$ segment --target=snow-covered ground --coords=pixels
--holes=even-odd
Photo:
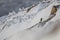
[[[10,13],[10,15],[8,15],[7,21],[3,25],[1,25],[3,28],[4,26],[8,27],[8,26],[11,26],[12,25],[13,26],[19,25],[19,26],[23,27],[23,29],[28,28],[30,24],[31,26],[37,23],[35,21],[37,21],[37,22],[40,21],[40,19],[41,17],[44,17],[44,16],[42,16],[42,15],[46,15],[45,17],[47,17],[47,15],[49,15],[49,12],[47,11],[48,12],[48,14],[47,13],[45,14],[44,12],[45,12],[46,10],[48,10],[48,8],[46,8],[48,5],[50,5],[52,2],[47,4],[47,3],[42,3],[42,4],[40,3],[40,4],[38,4],[37,6],[31,9],[27,14],[26,11],[19,12],[18,14],[16,14],[13,12],[13,14],[15,14],[15,15],[11,15],[12,13]],[[26,25],[26,27],[24,27],[23,25],[22,26],[20,24],[24,23],[24,25]],[[25,16],[20,14],[26,14]],[[38,15],[40,16],[40,18],[38,18]],[[46,8],[44,11],[43,8]],[[43,10],[43,11],[40,12],[40,10]],[[52,11],[49,9],[49,11]],[[42,8],[41,6],[43,6]],[[41,15],[40,13],[42,13]],[[26,24],[28,24],[27,26]],[[52,6],[53,4],[51,5]],[[33,11],[31,12],[31,11]],[[37,21],[37,20],[39,20]],[[49,6],[50,7],[50,6]],[[51,7],[52,8],[52,7]],[[39,12],[40,12],[40,13]],[[47,14],[47,15],[46,14]],[[35,22],[35,23],[34,22]],[[29,23],[29,24],[28,23]],[[15,24],[15,25],[14,25]],[[22,28],[21,28],[22,29]]]
[[[28,10],[18,12],[17,15],[14,11],[13,14],[11,12],[6,19],[7,19],[6,22],[2,23],[4,24],[0,26],[1,27],[0,30],[0,40],[60,40],[59,36],[60,38],[60,30],[59,32],[60,28],[59,25],[60,27],[60,17],[59,19],[60,14],[58,13],[60,13],[60,9],[56,12],[56,16],[52,18],[52,19],[47,22],[46,22],[44,26],[40,26],[39,23],[41,18],[43,18],[43,20],[41,21],[43,21],[47,20],[50,16],[51,10],[53,6],[55,3],[56,2],[52,2],[48,3],[40,3],[36,6],[32,8],[31,9],[29,12],[25,12]],[[36,24],[38,25],[35,25]],[[38,26],[39,26],[39,27],[38,28]]]

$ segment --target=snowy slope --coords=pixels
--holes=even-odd
[[[45,37],[42,38],[41,40],[60,40],[59,36],[60,37],[60,18],[59,17],[60,16],[60,9],[57,11],[56,16],[52,20],[49,21],[52,22],[52,23],[54,26],[51,26],[51,29],[49,28],[48,30],[49,33],[48,33],[48,35],[45,35]],[[49,27],[51,23],[47,27]],[[51,30],[53,28],[53,30]],[[56,22],[54,23],[54,22]],[[57,23],[55,24],[55,23]],[[50,29],[50,31],[49,30]],[[47,24],[48,24],[48,23]]]
[[[38,28],[37,25],[33,28],[32,29],[28,29],[20,31],[13,35],[5,39],[8,40],[40,40],[38,39],[43,40],[60,40],[60,17],[59,19],[58,16],[59,18],[58,13],[60,16],[60,8],[57,12],[57,14],[53,19],[46,23],[46,25],[42,27]],[[57,17],[58,18],[57,20],[56,17]]]
[[[36,11],[37,13],[36,13],[36,16],[34,18],[21,23],[17,23],[16,25],[13,24],[12,26],[10,26],[10,28],[5,28],[4,30],[2,30],[2,32],[0,34],[1,37],[0,37],[1,40],[3,40],[4,38],[8,37],[19,31],[23,30],[32,26],[39,22],[42,16],[44,18],[44,20],[47,20],[45,18],[49,16],[51,9],[54,3],[53,3],[43,10],[45,10],[39,11],[40,9],[39,9],[40,7],[39,6],[40,6],[40,4],[35,7],[34,7],[34,10],[32,8],[29,13],[34,14],[35,12],[34,11]],[[30,14],[27,14],[25,17]],[[32,10],[32,13],[31,13],[31,10]],[[48,10],[50,10],[48,11]],[[36,9],[37,8],[37,9]],[[35,9],[36,9],[36,10]],[[38,11],[38,12],[37,12]],[[45,13],[46,12],[46,13]],[[14,20],[13,20],[14,21]],[[23,25],[22,25],[23,24]],[[7,26],[6,27],[7,27]]]
[[[17,14],[12,16],[12,17],[8,17],[7,21],[2,26],[4,26],[4,25],[12,25],[12,24],[18,24],[21,23],[22,24],[23,22],[26,22],[26,21],[29,22],[29,21],[32,21],[33,18],[35,20],[35,17],[36,15],[41,15],[40,13],[37,13],[40,12],[41,9],[46,8],[47,6],[50,5],[52,2],[47,4],[47,3],[44,3],[42,4],[41,3],[35,7],[30,10],[25,16],[21,15],[21,14],[25,14],[27,12],[23,11]],[[42,13],[42,15],[44,14],[45,15],[45,13],[42,13],[43,11],[41,12]],[[43,6],[42,8],[41,6]],[[48,10],[47,8],[46,10]],[[12,13],[10,13],[11,15]],[[49,15],[49,13],[47,15]],[[36,20],[38,20],[38,18]],[[39,20],[40,20],[40,17]],[[31,12],[31,11],[33,11]],[[20,13],[22,13],[20,14]],[[45,5],[45,6],[44,6]],[[44,17],[44,16],[43,17]],[[47,16],[46,16],[47,17]],[[31,23],[30,24],[31,24]]]
[[[43,3],[43,5],[39,4],[31,9],[29,12],[26,12],[26,10],[25,11],[20,11],[20,12],[18,12],[18,14],[15,13],[13,12],[13,14],[11,12],[10,15],[8,15],[9,17],[7,18],[7,21],[2,25],[1,26],[4,27],[3,29],[1,28],[2,29],[0,33],[0,40],[35,40],[36,37],[36,40],[40,38],[45,38],[45,39],[41,39],[41,40],[45,40],[46,39],[46,40],[48,40],[48,38],[50,38],[49,34],[48,37],[46,37],[46,38],[44,36],[47,35],[48,33],[51,32],[56,26],[58,22],[60,24],[60,21],[59,20],[60,18],[59,17],[60,15],[59,13],[60,13],[60,10],[58,10],[58,12],[56,13],[56,16],[48,22],[43,27],[38,28],[38,25],[34,26],[34,28],[31,29],[29,29],[31,27],[36,24],[39,23],[41,18],[43,18],[43,20],[42,21],[44,21],[49,18],[52,7],[54,5],[54,2],[53,3],[52,2],[47,4],[47,3]],[[40,6],[42,6],[41,8]],[[58,21],[56,21],[57,19]],[[58,35],[59,35],[59,32]],[[24,14],[26,14],[24,15]],[[58,36],[58,37],[60,37]],[[58,39],[60,39],[58,38]],[[45,4],[46,4],[46,5]],[[44,5],[45,5],[45,6]],[[43,7],[44,6],[44,7]],[[57,38],[56,38],[57,39]],[[52,40],[52,39],[51,39]],[[53,40],[54,40],[54,39]]]
[[[59,16],[57,16],[59,14],[60,15],[60,9],[57,11],[57,15],[53,18],[53,19],[46,23],[46,25],[42,27],[39,28],[36,25],[34,28],[30,29],[23,30],[16,33],[16,34],[13,34],[12,36],[6,38],[6,40],[39,40],[40,39],[40,40],[60,40],[60,20],[59,20],[60,18],[56,19],[56,17],[59,17]],[[58,30],[56,30],[57,28]],[[55,28],[55,31],[54,31]],[[54,18],[55,18],[55,19]]]

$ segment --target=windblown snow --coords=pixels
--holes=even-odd
[[[18,13],[16,13],[14,11],[9,13],[9,15],[6,16],[4,16],[0,18],[0,40],[60,40],[59,36],[60,37],[60,8],[57,10],[56,15],[54,16],[51,19],[48,18],[51,16],[50,13],[51,13],[52,8],[54,5],[56,6],[55,4],[56,2],[52,1],[51,2],[42,2],[37,5],[34,5],[32,7],[25,8],[23,11],[22,9],[19,9],[19,12]],[[42,18],[42,22],[41,22],[41,18]],[[59,4],[60,7],[60,4],[59,3],[56,3]],[[45,20],[49,19],[48,21]],[[29,12],[28,9],[29,9]],[[29,8],[30,8],[30,9]],[[28,11],[28,12],[27,12]]]

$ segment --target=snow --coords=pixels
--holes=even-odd
[[[60,40],[59,36],[60,38],[60,30],[59,32],[60,28],[59,26],[58,26],[60,23],[60,20],[58,18],[57,21],[51,21],[47,22],[47,23],[44,27],[40,28],[39,29],[36,25],[34,28],[30,29],[23,30],[18,32],[15,34],[14,34],[6,39],[7,40],[38,40],[40,37],[40,40],[53,40],[57,39]],[[54,29],[57,27],[58,31],[57,29],[54,33]],[[60,11],[60,10],[58,11],[59,13]],[[53,34],[52,32],[53,30]],[[47,36],[47,34],[48,34],[48,35]],[[59,23],[59,24],[58,24],[58,23]]]
[[[44,21],[47,20],[49,17],[50,16],[50,13],[53,6],[54,5],[54,2],[52,2],[47,4],[47,3],[42,3],[42,4],[40,3],[40,4],[38,4],[37,6],[34,7],[29,12],[26,12],[26,10],[25,11],[21,11],[16,14],[14,11],[13,14],[11,13],[8,15],[9,17],[7,18],[7,21],[3,25],[0,26],[5,27],[3,29],[1,28],[2,30],[0,30],[1,32],[0,32],[0,40],[38,40],[39,38],[40,40],[49,40],[50,39],[50,35],[47,35],[48,34],[52,32],[57,27],[57,25],[59,25],[60,24],[60,21],[59,20],[60,18],[59,17],[60,15],[59,13],[60,13],[60,9],[56,12],[56,16],[49,21],[44,26],[40,26],[38,27],[38,24],[37,23],[39,23],[41,18],[43,18],[43,20],[42,21]],[[60,38],[58,38],[59,36],[58,36],[60,32],[58,30],[56,39],[60,39]],[[33,28],[29,29],[30,27],[32,27],[33,25],[35,25]],[[55,37],[53,37],[53,40],[55,39]],[[37,25],[35,25],[36,23]],[[42,5],[42,4],[44,4]],[[41,6],[43,6],[41,7]],[[58,24],[59,23],[59,24]],[[59,26],[58,26],[59,27]],[[59,33],[58,33],[59,32]],[[52,35],[52,34],[51,35]],[[47,36],[46,35],[47,35]],[[54,35],[53,35],[54,36]],[[49,38],[49,39],[48,39]],[[52,40],[52,39],[51,40]]]
[[[11,25],[11,24],[16,24],[17,25],[17,22],[20,25],[20,22],[22,24],[21,22],[24,22],[25,23],[25,22],[29,22],[30,24],[33,22],[30,23],[30,21],[32,21],[33,18],[35,20],[35,17],[37,14],[40,15],[40,13],[37,12],[40,10],[47,7],[48,5],[52,3],[49,3],[49,4],[46,3],[43,3],[43,5],[42,4],[37,5],[37,6],[31,9],[27,14],[26,13],[25,11],[22,11],[22,12],[18,12],[18,14],[15,14],[15,12],[12,13],[15,14],[15,15],[12,16],[11,14],[12,14],[11,12],[10,15],[8,15],[7,21],[2,26],[4,26],[4,25]],[[24,16],[25,13],[26,15]],[[43,6],[42,8],[41,6]],[[32,11],[31,13],[30,11]],[[36,20],[38,20],[37,18]],[[33,10],[33,9],[35,9]],[[45,5],[46,4],[46,5]],[[44,5],[45,5],[45,6]],[[21,13],[21,14],[20,14]],[[22,14],[23,14],[23,15]],[[10,15],[11,15],[11,16]],[[15,18],[15,19],[14,18]],[[40,20],[40,19],[39,19]],[[34,23],[34,22],[33,23]],[[27,28],[27,27],[26,27]],[[24,29],[24,28],[23,29]]]
[[[7,16],[3,16],[1,17],[0,18],[0,25],[3,24],[4,21],[5,23]]]

